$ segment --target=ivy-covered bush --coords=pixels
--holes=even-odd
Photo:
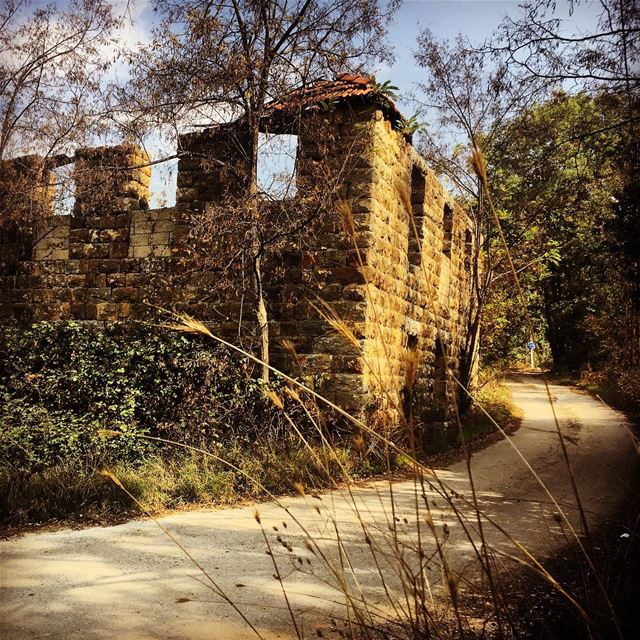
[[[0,466],[19,471],[36,471],[61,462],[77,460],[94,464],[98,461],[136,461],[155,446],[136,435],[144,434],[210,449],[223,438],[249,444],[262,435],[275,435],[283,429],[283,418],[264,394],[262,384],[240,360],[204,338],[146,326],[114,325],[103,328],[73,322],[57,323],[42,322],[27,328],[3,328],[0,332],[0,451]],[[103,439],[97,436],[99,428],[123,432],[123,437]]]
[[[5,466],[16,471],[29,470],[40,470],[70,459],[78,459],[97,454],[93,436],[96,430],[96,425],[70,412],[50,411],[40,404],[29,404],[22,399],[4,401],[0,409],[0,424],[2,424],[2,437],[0,441],[0,458]]]

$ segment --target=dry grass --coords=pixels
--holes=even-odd
[[[483,510],[476,495],[467,439],[475,433],[496,429],[519,455],[550,500],[564,525],[568,541],[575,544],[601,591],[603,610],[615,635],[620,635],[616,616],[581,534],[573,527],[564,510],[509,437],[504,418],[510,415],[508,397],[500,386],[487,387],[482,398],[463,388],[476,406],[467,420],[458,419],[458,437],[467,465],[469,493],[462,495],[416,453],[413,417],[397,407],[379,378],[380,390],[397,410],[403,444],[388,432],[380,432],[360,417],[352,416],[305,385],[212,333],[207,326],[190,317],[179,317],[173,329],[200,334],[227,346],[239,355],[267,368],[287,386],[282,394],[266,388],[267,398],[282,412],[290,428],[292,455],[283,457],[281,448],[262,451],[260,456],[229,450],[210,452],[175,443],[176,447],[191,451],[191,461],[172,471],[149,460],[149,468],[131,477],[126,469],[107,469],[104,476],[139,509],[152,514],[178,491],[200,500],[215,495],[217,500],[232,500],[238,482],[250,495],[272,497],[302,538],[307,552],[313,559],[313,575],[335,591],[335,600],[344,603],[340,634],[351,638],[446,639],[478,636],[508,638],[518,633],[509,615],[509,595],[500,578],[498,567],[521,565],[558,593],[588,626],[592,621],[587,611],[535,555]],[[388,482],[384,490],[376,489],[383,516],[372,522],[353,492],[353,458],[334,446],[321,421],[309,411],[309,399],[345,418],[358,436],[376,442],[384,454]],[[319,535],[275,497],[284,490],[279,479],[283,478],[300,493],[314,495],[317,488],[342,486],[368,567],[384,597],[382,604],[371,602],[363,589],[357,568],[363,562],[361,553],[356,554],[334,510],[315,506],[326,533]],[[440,523],[432,505],[434,496],[448,511],[472,552],[478,580],[472,581],[452,568],[448,543],[451,531]],[[404,521],[394,489],[393,461],[400,457],[413,472],[412,525]],[[301,639],[303,634],[274,550],[275,534],[265,530],[258,511],[256,516],[291,620],[291,632]],[[463,604],[463,592],[478,588],[488,604],[481,620]],[[205,576],[212,591],[234,606],[232,600],[157,519],[156,523]],[[317,304],[326,321],[349,341],[356,341],[348,325],[331,308]],[[312,437],[298,425],[287,404],[297,401],[317,432]],[[340,205],[347,231],[351,233],[365,280],[366,266],[357,246],[355,228],[347,202]],[[482,155],[477,148],[471,161],[486,188],[486,171]],[[414,378],[415,354],[407,349],[404,355],[409,389]],[[500,534],[511,550],[491,546],[487,531]],[[261,638],[244,612],[235,610]],[[430,565],[439,567],[437,580],[430,575]],[[449,381],[460,384],[449,370]],[[436,296],[429,292],[434,309]],[[376,368],[370,367],[372,377],[377,375]]]
[[[482,398],[475,396],[466,387],[461,390],[471,398],[475,407],[466,421],[458,420],[460,445],[467,460],[470,494],[462,497],[450,488],[433,468],[418,459],[415,448],[413,417],[397,407],[398,420],[404,427],[403,440],[409,443],[409,450],[403,450],[389,434],[380,433],[357,417],[351,416],[296,380],[272,368],[273,372],[289,383],[292,397],[311,396],[322,406],[337,410],[361,433],[378,442],[387,453],[389,478],[386,522],[370,523],[359,510],[358,504],[350,490],[349,471],[340,465],[334,471],[324,468],[328,483],[344,483],[348,490],[353,512],[369,552],[371,564],[386,598],[386,612],[368,602],[361,589],[348,546],[343,543],[338,520],[329,513],[323,514],[336,536],[331,543],[338,557],[286,509],[287,513],[303,532],[307,549],[315,556],[324,577],[345,604],[344,633],[351,638],[391,637],[408,639],[466,637],[477,635],[479,629],[493,629],[487,636],[502,638],[510,637],[518,631],[509,619],[508,594],[503,591],[496,571],[499,558],[525,567],[561,596],[588,626],[592,621],[586,611],[532,553],[482,510],[476,496],[467,440],[470,435],[494,429],[507,439],[556,508],[570,541],[574,542],[596,578],[614,632],[620,635],[613,609],[581,537],[541,478],[530,466],[508,436],[514,424],[499,424],[511,418],[509,398],[504,389],[496,385],[486,387]],[[491,606],[480,625],[461,605],[461,576],[454,572],[449,563],[447,546],[448,530],[439,531],[431,510],[431,492],[435,492],[445,503],[473,549]],[[413,470],[415,515],[418,525],[411,534],[400,526],[391,473],[390,452],[402,455]],[[330,306],[318,302],[317,309],[328,324],[354,345],[358,342],[349,327]],[[348,203],[341,202],[338,208],[353,239],[361,270],[368,286],[366,265],[358,247],[355,228]],[[485,533],[490,529],[499,531],[511,544],[513,552],[507,553],[490,547]],[[207,327],[190,318],[181,318],[175,329],[198,332],[221,342]],[[486,190],[486,166],[481,151],[475,148],[471,162]],[[274,566],[297,637],[302,637],[275,559]],[[432,584],[425,568],[429,562],[438,564],[442,573],[441,587]],[[415,367],[413,355],[409,350],[404,354],[409,389]],[[309,443],[287,413],[292,430],[308,450]],[[286,413],[280,397],[268,392],[274,404]],[[254,356],[228,344],[244,357],[257,360]],[[435,308],[436,295],[430,291],[431,302]],[[450,380],[462,386],[449,370]],[[574,484],[575,497],[580,508],[580,499]],[[570,460],[565,456],[566,466],[571,473]],[[376,376],[375,368],[369,367],[372,377]],[[384,384],[379,380],[381,392],[385,394]],[[437,603],[434,597],[434,588],[439,592]],[[521,289],[514,272],[519,293]],[[269,546],[268,535],[262,531]],[[317,425],[322,439],[322,428]]]
[[[157,514],[169,509],[191,508],[196,505],[229,505],[248,500],[293,493],[298,482],[319,489],[334,486],[327,479],[327,468],[333,475],[339,466],[353,476],[364,476],[375,470],[361,462],[351,449],[333,444],[330,455],[325,445],[315,442],[302,449],[297,438],[286,441],[266,438],[248,448],[245,443],[229,444],[215,454],[226,462],[196,451],[179,448],[170,455],[163,449],[136,464],[118,463],[110,469],[131,495],[145,505],[145,511]],[[100,467],[75,462],[58,465],[36,473],[17,475],[6,470],[0,473],[0,530],[7,534],[39,525],[54,525],[65,522],[74,526],[118,522],[141,514],[139,506],[100,475]]]
[[[512,395],[508,387],[500,379],[495,379],[482,386],[475,395],[478,404],[471,406],[468,412],[464,415],[463,422],[464,437],[468,440],[495,433],[497,428],[484,412],[480,410],[478,405],[483,406],[496,422],[502,426],[506,433],[511,434],[519,427],[522,416],[520,411],[513,403]]]

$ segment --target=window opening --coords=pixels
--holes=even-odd
[[[258,144],[258,155],[257,178],[258,190],[268,198],[278,200],[290,199],[296,196],[296,160],[298,144],[298,136],[291,134],[282,134],[260,133]]]
[[[424,175],[417,166],[413,166],[411,177],[411,214],[413,217],[413,223],[409,227],[409,242],[408,249],[410,266],[414,266],[419,267],[421,263],[421,249],[423,237],[424,210],[426,183],[426,179]]]
[[[452,246],[453,216],[453,209],[449,204],[445,203],[444,205],[443,222],[443,229],[444,233],[443,242],[443,254],[450,258],[451,258]]]
[[[174,158],[153,166],[149,188],[150,195],[149,208],[154,209],[174,206],[176,202],[178,170],[178,159]]]
[[[473,250],[473,240],[471,231],[468,228],[465,232],[465,267],[468,272],[471,265]]]
[[[412,394],[409,386],[404,386],[401,393],[403,410],[405,418],[409,419],[411,415],[412,403]],[[414,333],[407,333],[407,347],[408,351],[416,351],[418,344],[418,336]],[[416,383],[414,379],[411,384],[411,388]]]
[[[52,211],[53,215],[72,215],[75,204],[75,184],[74,173],[75,163],[71,163],[52,168],[53,180],[53,190],[54,188]]]

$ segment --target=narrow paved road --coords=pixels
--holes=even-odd
[[[389,486],[383,481],[355,489],[353,499],[344,491],[261,505],[258,510],[274,554],[270,557],[252,507],[172,514],[160,520],[265,637],[295,637],[272,561],[275,557],[299,626],[309,638],[328,624],[330,616],[342,617],[344,598],[333,587],[331,573],[305,545],[304,526],[331,563],[348,558],[354,571],[348,576],[354,595],[361,592],[370,610],[385,615],[393,611],[399,591],[395,553],[401,553],[408,566],[416,566],[415,542],[417,535],[414,481],[404,481],[392,485],[398,546],[389,540],[392,518]],[[164,639],[187,640],[255,637],[235,609],[212,591],[203,574],[152,521],[137,521],[114,527],[32,534],[0,543],[0,638],[105,639]],[[607,523],[617,510],[637,471],[637,457],[622,423],[625,418],[576,389],[551,386],[582,502],[591,529]],[[495,522],[542,560],[567,545],[567,524],[558,517],[557,508],[505,440],[473,455],[472,468],[480,509],[485,517],[484,528],[493,553],[519,554],[511,542],[488,521]],[[548,487],[555,500],[576,528],[580,528],[576,504],[543,384],[534,376],[522,376],[510,382],[515,402],[523,411],[525,421],[512,440]],[[461,586],[479,574],[472,543],[478,542],[465,464],[459,463],[438,471],[427,489],[434,526],[447,559]],[[419,499],[422,545],[429,556],[437,547],[425,522],[424,503]],[[442,574],[437,554],[425,570],[433,592],[438,592]],[[461,512],[468,534],[455,516],[449,501]],[[440,483],[453,496],[444,500]],[[338,528],[342,555],[335,540]],[[372,547],[381,570],[374,566]],[[386,596],[380,573],[391,596]]]

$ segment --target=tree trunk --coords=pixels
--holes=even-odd
[[[261,256],[258,254],[253,256],[253,271],[257,297],[256,314],[260,335],[260,340],[261,346],[260,353],[260,357],[262,361],[262,372],[261,377],[263,381],[268,382],[269,378],[269,358],[270,344],[267,309],[263,293],[263,285],[261,267]]]
[[[270,344],[267,308],[263,289],[262,260],[263,248],[260,235],[260,205],[258,201],[257,167],[260,123],[259,115],[254,115],[249,118],[251,149],[249,185],[250,214],[252,221],[250,233],[251,237],[251,260],[256,299],[256,317],[260,339],[260,358],[262,362],[261,380],[269,382]]]
[[[481,247],[483,243],[482,231],[483,209],[483,188],[478,178],[478,193],[475,236],[474,245],[469,260],[469,267],[471,274],[471,281],[469,289],[471,299],[466,324],[466,333],[464,347],[461,355],[459,376],[462,385],[469,390],[473,381],[474,370],[478,360],[481,323],[485,293],[490,278],[489,274],[490,269],[485,266],[484,273],[481,264]],[[471,397],[462,391],[459,395],[460,412],[464,413],[468,408],[471,402]],[[485,276],[488,280],[482,280]]]

